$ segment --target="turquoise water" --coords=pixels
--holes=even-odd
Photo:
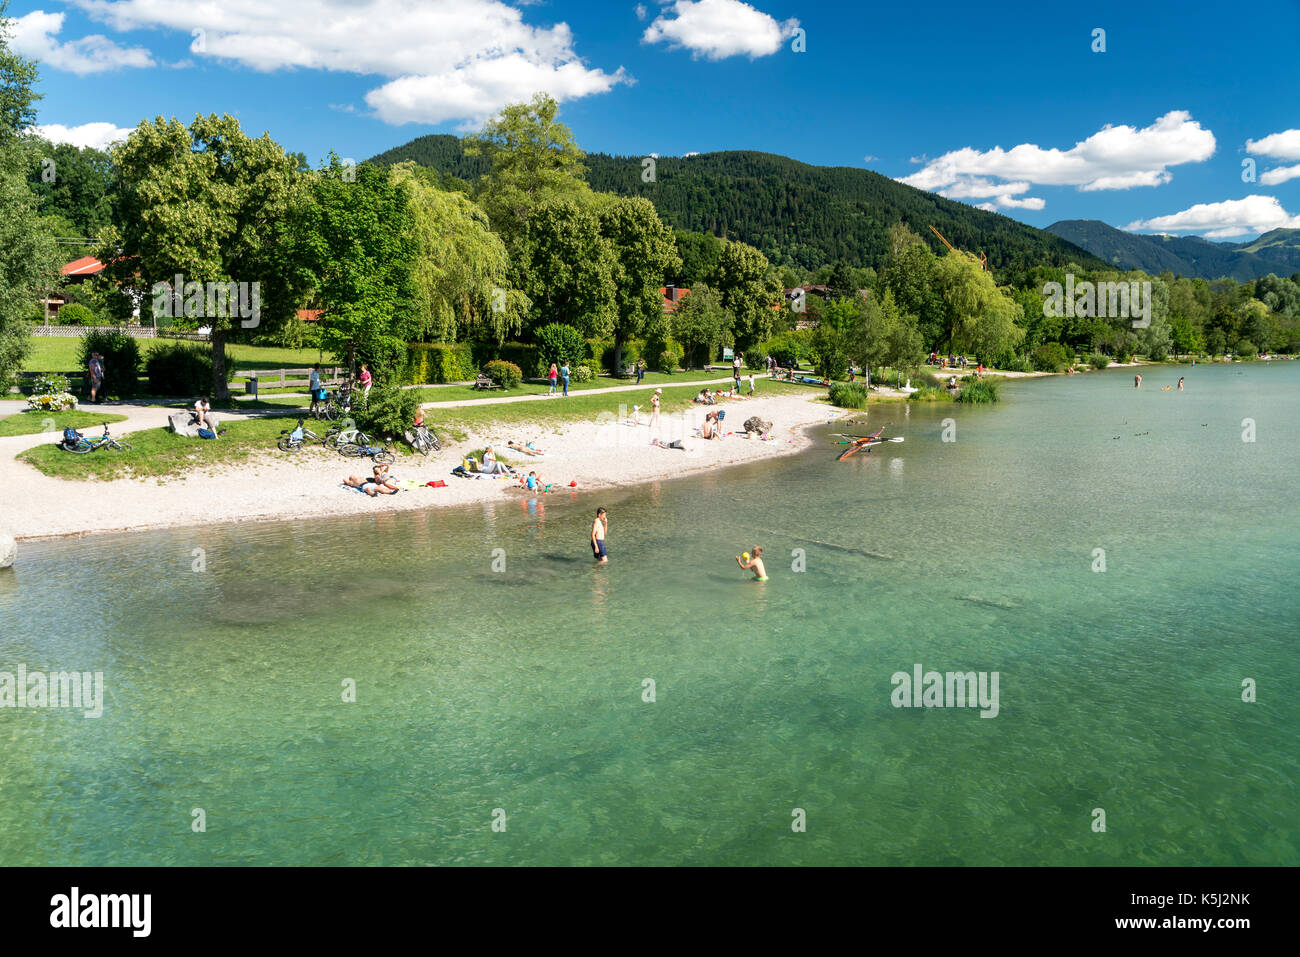
[[[828,434],[807,454],[624,491],[431,512],[208,528],[24,545],[17,569],[0,575],[0,669],[103,671],[107,705],[97,721],[64,711],[0,708],[0,864],[1300,864],[1295,571],[1300,568],[1300,364],[1149,369],[1140,393],[1126,371],[1009,384],[998,407],[878,406],[868,420],[907,440],[839,464]],[[892,707],[892,674],[924,670],[999,672],[999,711]],[[610,565],[593,568],[585,541],[595,505],[610,508]],[[757,543],[765,547],[771,582],[748,583],[731,556]],[[205,810],[207,832],[191,831],[192,809]],[[1240,700],[1246,678],[1258,682],[1257,702]],[[807,832],[792,831],[793,809],[806,811]],[[1105,809],[1106,832],[1093,832],[1093,808]],[[192,572],[193,549],[204,548],[206,571]],[[342,701],[344,679],[356,681],[356,703]],[[1256,421],[1256,441],[1242,442],[1244,418]],[[1158,390],[1187,375],[1186,393]]]

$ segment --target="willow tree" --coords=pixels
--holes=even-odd
[[[957,251],[951,251],[935,263],[932,279],[940,306],[941,331],[939,343],[950,349],[973,353],[987,360],[1017,346],[1024,337],[1024,331],[1018,324],[1024,317],[1020,304],[999,289],[990,273],[971,255]]]
[[[510,262],[504,242],[491,230],[488,215],[462,192],[439,189],[437,172],[408,161],[392,167],[392,178],[409,189],[415,247],[413,274],[415,288],[414,309],[421,327],[418,334],[435,341],[452,341],[474,335],[488,335],[500,342],[519,332],[530,304],[525,294],[510,288]]]

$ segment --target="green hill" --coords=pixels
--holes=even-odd
[[[1179,237],[1128,233],[1096,220],[1067,220],[1047,226],[1047,231],[1073,243],[1120,269],[1141,269],[1155,273],[1170,271],[1178,275],[1209,279],[1230,277],[1243,282],[1270,274],[1288,276],[1300,269],[1300,229],[1277,229],[1246,243],[1212,242],[1199,237]]]
[[[659,157],[655,162],[655,182],[642,182],[643,158],[587,154],[588,182],[596,190],[650,198],[665,221],[675,227],[741,240],[760,249],[775,263],[811,269],[842,260],[854,265],[878,267],[886,260],[888,228],[901,219],[940,253],[945,249],[928,228],[935,225],[956,247],[986,254],[999,275],[1022,273],[1036,265],[1069,263],[1095,268],[1102,264],[1082,249],[1058,237],[1010,219],[910,187],[873,172],[854,168],[813,166],[771,153],[729,151],[684,157]],[[466,157],[456,136],[430,134],[371,158],[384,165],[409,159],[471,182],[488,169],[480,157]]]

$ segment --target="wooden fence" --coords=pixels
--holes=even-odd
[[[133,338],[142,339],[168,338],[195,341],[210,341],[210,335],[193,332],[180,332],[164,329],[156,329],[151,326],[91,326],[69,325],[34,325],[30,327],[32,337],[79,338],[89,331],[120,331]]]

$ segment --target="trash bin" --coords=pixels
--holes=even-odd
[[[249,377],[245,383],[245,394],[256,397],[258,394],[258,381],[256,377]]]

